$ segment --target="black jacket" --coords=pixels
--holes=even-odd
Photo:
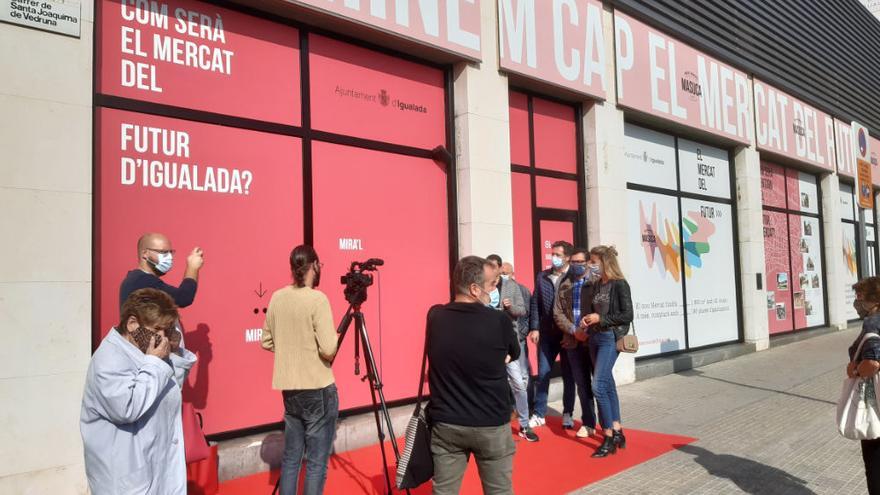
[[[601,317],[599,324],[590,328],[589,333],[611,330],[615,333],[616,340],[627,334],[634,317],[630,288],[626,280],[610,280],[609,306],[607,314]],[[598,292],[601,282],[585,285],[581,292],[581,314],[586,315],[594,312],[592,303],[594,295]]]

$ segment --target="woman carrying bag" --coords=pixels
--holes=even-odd
[[[868,404],[873,410],[866,413],[874,418],[873,425],[862,425],[859,429],[868,426],[868,431],[876,431],[877,410],[876,383],[878,370],[880,370],[880,277],[869,277],[853,285],[856,295],[856,299],[853,304],[860,317],[864,319],[862,331],[849,348],[850,361],[846,370],[849,379],[864,380],[865,401],[873,399],[872,403]],[[869,495],[880,495],[880,438],[860,439]],[[846,405],[843,398],[838,411],[840,421],[841,411]]]
[[[617,258],[618,254],[614,246],[597,246],[591,249],[589,267],[596,282],[581,294],[581,307],[587,315],[582,319],[581,326],[587,328],[589,350],[593,366],[593,390],[598,410],[599,421],[604,431],[604,441],[591,457],[600,458],[616,453],[617,449],[626,447],[626,441],[621,424],[620,406],[613,374],[613,368],[619,354],[618,343],[628,332],[633,319],[633,309],[630,288],[622,273]]]

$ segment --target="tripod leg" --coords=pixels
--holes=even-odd
[[[372,357],[372,352],[366,331],[363,314],[359,312],[354,314],[356,332],[363,344],[364,348],[365,363],[367,367],[366,376],[370,383],[370,388],[374,414],[382,459],[383,470],[385,477],[387,493],[392,495],[392,487],[390,473],[388,468],[387,459],[384,443],[386,438],[379,411],[380,406],[387,413],[387,408],[383,400],[381,404],[377,403],[377,382],[380,390],[381,384]],[[393,429],[389,420],[389,417],[386,413],[385,420],[391,434],[391,442],[395,449],[396,460],[399,460],[399,455],[396,448],[396,440],[393,434]]]

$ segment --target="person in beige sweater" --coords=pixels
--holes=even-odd
[[[280,494],[293,495],[297,493],[300,467],[304,453],[308,451],[304,488],[305,495],[317,495],[323,493],[328,461],[334,439],[338,414],[338,396],[332,369],[332,361],[337,351],[337,338],[329,300],[325,294],[315,289],[320,283],[321,264],[313,247],[303,245],[295,247],[289,258],[294,283],[274,292],[270,301],[262,334],[262,347],[274,353],[273,389],[282,391],[285,413],[285,446],[282,462]]]

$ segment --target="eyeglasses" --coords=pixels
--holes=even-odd
[[[147,250],[155,252],[161,254],[172,254],[172,255],[176,253],[176,250],[172,249],[168,250],[163,250],[150,248],[146,248]]]
[[[585,265],[589,262],[586,260],[572,260],[571,259],[570,264],[579,265]]]

